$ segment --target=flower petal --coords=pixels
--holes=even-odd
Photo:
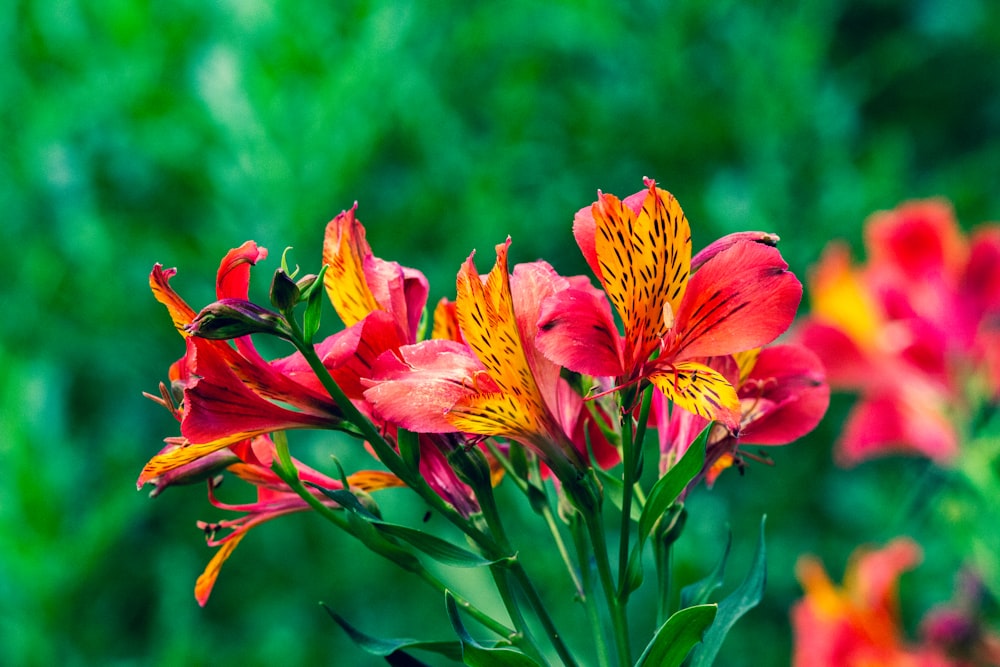
[[[630,346],[631,358],[626,360],[627,365],[642,363],[656,347],[663,335],[672,327],[687,286],[690,271],[691,243],[689,224],[680,206],[671,194],[656,187],[651,180],[641,208],[637,213],[614,196],[601,194],[591,210],[596,224],[596,253],[602,284],[624,323],[626,340]]]
[[[624,374],[622,339],[618,331],[608,302],[603,292],[590,286],[586,289],[565,289],[544,300],[539,314],[537,344],[539,350],[554,362],[571,370],[593,376],[617,377]]]
[[[666,366],[660,366],[646,377],[668,398],[677,406],[707,419],[720,421],[732,431],[738,430],[740,423],[740,404],[736,391],[721,373],[703,364],[695,362],[682,362]]]
[[[744,444],[779,445],[794,441],[814,429],[825,413],[829,403],[829,386],[825,381],[823,366],[815,355],[803,347],[792,345],[780,345],[763,349],[739,392],[743,409],[743,424],[739,441]]]
[[[176,273],[176,268],[163,269],[161,264],[156,263],[150,274],[149,283],[155,299],[166,307],[171,317],[175,327],[182,336],[186,337],[191,334],[184,328],[194,320],[196,313],[169,285],[169,281]]]
[[[324,276],[324,285],[333,306],[346,326],[354,325],[370,313],[381,308],[367,282],[364,268],[366,259],[373,254],[366,238],[365,229],[355,217],[356,203],[351,209],[341,213],[328,223],[325,234],[323,248],[323,262],[329,267]]]
[[[248,300],[250,268],[258,262],[265,260],[268,254],[266,248],[260,247],[253,241],[248,241],[239,247],[229,251],[221,262],[217,275],[217,298],[221,300],[227,298]]]
[[[207,602],[223,565],[245,536],[245,532],[235,534],[220,546],[202,573],[198,578],[195,585],[195,597],[199,605],[204,607]]]
[[[677,317],[676,338],[671,344],[671,351],[678,358],[686,358],[727,355],[761,346],[772,341],[785,331],[794,319],[802,293],[802,287],[775,248],[751,242],[739,242],[717,255],[692,276]]]

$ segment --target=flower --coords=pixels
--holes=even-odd
[[[817,357],[807,349],[794,345],[776,345],[729,356],[704,359],[705,364],[716,369],[736,388],[740,403],[740,426],[738,436],[718,424],[714,426],[708,440],[703,475],[710,486],[723,470],[734,465],[742,465],[744,456],[751,457],[739,450],[740,446],[753,444],[766,446],[783,445],[800,438],[815,428],[826,411],[829,401],[829,390],[822,365]],[[669,410],[669,401],[662,392],[656,391],[653,405],[652,422],[659,425],[661,460],[661,474],[671,467],[684,453],[697,436],[709,423],[708,419],[686,411]]]
[[[198,315],[170,286],[169,280],[177,271],[156,264],[150,274],[150,285],[155,297],[167,307],[175,326],[185,339],[187,353],[170,368],[171,393],[163,389],[159,402],[169,408],[181,423],[181,438],[167,438],[167,445],[144,466],[137,483],[138,487],[236,443],[270,432],[294,428],[338,428],[341,423],[341,411],[326,394],[313,386],[298,381],[261,357],[249,336],[238,336],[231,343],[192,335]],[[220,264],[216,290],[219,304],[247,303],[250,267],[267,256],[266,250],[249,241],[227,253]],[[181,406],[173,407],[172,391],[182,394]]]
[[[488,437],[502,437],[517,441],[536,452],[560,479],[573,478],[586,467],[584,432],[589,421],[580,396],[560,376],[560,368],[544,356],[535,345],[539,308],[545,298],[580,281],[561,277],[544,261],[517,265],[511,275],[506,267],[510,240],[496,247],[497,261],[485,280],[479,276],[471,254],[458,275],[455,307],[461,335],[468,344],[454,340],[435,339],[400,348],[397,354],[384,354],[375,369],[372,386],[364,393],[380,417],[417,433],[442,433],[459,432]],[[599,434],[592,445],[606,456],[608,447]]]
[[[866,223],[864,238],[869,260],[862,266],[852,266],[848,249],[842,243],[830,243],[810,275],[811,315],[797,328],[796,339],[816,352],[826,365],[831,387],[859,392],[862,397],[850,415],[837,446],[837,460],[848,466],[870,458],[895,453],[922,455],[946,464],[958,455],[961,421],[969,419],[979,403],[997,400],[1000,384],[1000,226],[986,226],[967,238],[960,232],[951,207],[941,199],[904,203],[895,210],[873,214]]]
[[[700,358],[725,355],[762,346],[785,331],[794,317],[801,295],[801,287],[773,245],[776,236],[758,233],[742,234],[716,243],[692,261],[690,226],[676,199],[647,178],[645,189],[623,200],[599,192],[597,202],[575,214],[574,234],[582,252],[624,324],[624,338],[619,334],[604,294],[588,285],[558,292],[544,304],[539,323],[539,347],[551,360],[572,370],[594,376],[614,376],[620,386],[647,379],[678,406],[708,419],[718,420],[734,431],[740,424],[740,404],[735,388],[716,370],[700,362]]]
[[[265,436],[258,436],[233,448],[239,455],[232,454],[239,460],[226,468],[231,474],[257,488],[256,502],[240,504],[229,504],[219,501],[215,492],[221,482],[221,477],[209,481],[209,499],[212,505],[220,509],[243,513],[239,518],[210,523],[198,521],[198,527],[204,531],[208,545],[219,548],[195,583],[195,598],[202,607],[206,604],[223,565],[251,528],[283,515],[310,510],[310,505],[275,474],[271,468],[275,453],[274,441]],[[337,508],[337,504],[319,489],[334,490],[344,489],[343,484],[320,473],[292,458],[300,480],[312,487],[311,493],[328,507]],[[348,476],[346,480],[351,490],[368,492],[403,485],[393,474],[381,471],[364,471]]]
[[[914,645],[904,639],[898,608],[898,580],[901,574],[918,565],[923,555],[918,545],[907,538],[897,538],[881,549],[856,551],[848,564],[843,586],[839,587],[832,583],[820,563],[813,557],[800,558],[796,571],[805,591],[805,597],[794,605],[791,615],[794,634],[793,667],[867,667],[873,665],[888,667],[943,667],[955,665],[941,650],[932,645]]]

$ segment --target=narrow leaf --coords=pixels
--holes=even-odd
[[[453,627],[460,640],[462,651],[462,659],[465,665],[472,667],[540,667],[537,662],[514,648],[506,647],[489,647],[479,643],[469,635],[460,617],[457,605],[452,595],[446,592],[446,608]]]
[[[372,522],[380,532],[405,541],[439,562],[456,567],[478,567],[492,564],[499,561],[490,560],[435,536],[406,526],[374,520]]]
[[[705,458],[706,445],[711,425],[710,423],[694,441],[682,458],[655,483],[643,508],[639,521],[639,540],[643,541],[648,538],[656,522],[675,501],[691,480],[701,471]]]
[[[325,604],[321,603],[323,607],[338,625],[347,633],[357,646],[369,654],[384,657],[403,649],[416,649],[425,650],[445,656],[453,660],[460,660],[462,653],[461,644],[457,641],[430,641],[401,638],[382,639],[363,633],[337,614]]]
[[[730,530],[727,537],[727,542],[722,557],[712,572],[701,580],[684,587],[681,592],[681,606],[686,607],[706,603],[712,592],[722,586],[725,569],[732,543],[732,534]]]
[[[704,633],[716,617],[717,605],[711,604],[691,607],[677,611],[660,627],[636,664],[637,667],[679,667],[693,647],[700,642]]]
[[[759,539],[752,566],[742,584],[719,604],[718,617],[706,634],[703,643],[695,652],[690,667],[709,667],[714,661],[727,633],[739,618],[759,603],[762,598],[766,584],[766,552],[764,534],[766,515],[761,520]]]

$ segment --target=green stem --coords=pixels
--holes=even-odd
[[[594,513],[582,512],[593,549],[599,576],[610,614],[619,663],[622,667],[631,665],[631,652],[628,635],[628,625],[625,607],[618,598],[608,556],[607,547],[603,526],[600,520],[600,514]],[[627,575],[621,573],[622,578]]]
[[[578,559],[580,565],[582,597],[595,642],[596,653],[600,667],[611,667],[608,646],[606,638],[606,627],[602,620],[602,616],[598,607],[596,595],[594,595],[594,566],[587,540],[581,513],[576,513],[571,519],[570,529],[573,537]]]
[[[537,618],[543,627],[556,651],[567,666],[576,665],[575,661],[564,642],[536,588],[516,556],[510,557],[505,565],[518,582]],[[498,544],[504,553],[515,553],[505,530],[492,488],[488,483],[475,490],[486,523]],[[501,590],[501,594],[516,625],[530,639],[529,626],[523,622],[516,600],[512,595]],[[501,582],[497,576],[498,589],[501,589]],[[512,616],[516,613],[519,615],[520,621]]]

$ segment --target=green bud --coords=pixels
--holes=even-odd
[[[290,339],[291,334],[285,321],[282,316],[246,300],[227,298],[208,305],[185,328],[191,335],[214,340],[226,340],[256,333],[264,333]]]
[[[298,303],[300,295],[300,288],[292,278],[281,268],[275,271],[270,290],[270,299],[273,306],[283,313],[287,313]]]

